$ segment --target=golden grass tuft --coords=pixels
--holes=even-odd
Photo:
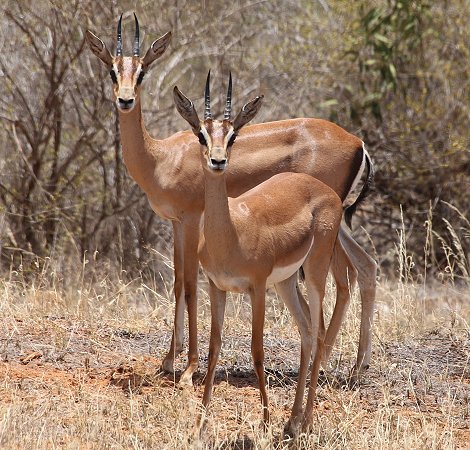
[[[16,271],[0,282],[0,449],[35,448],[101,449],[106,448],[223,448],[245,449],[272,448],[339,449],[344,448],[423,449],[466,449],[470,440],[470,317],[468,280],[447,277],[446,282],[415,276],[401,241],[402,263],[397,266],[408,272],[396,281],[381,280],[378,286],[372,361],[359,386],[352,388],[347,385],[348,371],[356,357],[361,303],[355,291],[327,369],[321,376],[313,428],[309,434],[302,434],[295,441],[283,440],[282,431],[293,401],[299,357],[299,338],[291,317],[274,292],[270,290],[265,333],[266,366],[272,423],[266,434],[261,427],[261,410],[257,385],[250,358],[250,304],[243,295],[229,295],[223,345],[206,432],[202,441],[189,443],[202,395],[210,325],[209,302],[202,277],[199,292],[199,321],[201,368],[195,379],[195,389],[180,390],[175,383],[185,364],[185,354],[177,358],[175,375],[161,374],[158,369],[169,345],[173,315],[173,303],[168,280],[156,277],[152,285],[140,278],[125,281],[118,275],[83,264],[69,283],[51,261],[28,280]],[[332,314],[334,287],[330,279],[325,302],[327,315]]]

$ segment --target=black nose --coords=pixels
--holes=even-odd
[[[218,170],[222,170],[225,168],[227,160],[225,158],[223,159],[219,159],[211,158],[210,161],[213,169]]]
[[[129,109],[133,106],[134,100],[134,99],[127,99],[118,98],[118,103],[120,108],[125,109]]]

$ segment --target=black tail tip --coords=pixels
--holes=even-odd
[[[349,206],[345,209],[344,216],[345,222],[348,227],[348,228],[352,230],[352,217],[354,214],[356,210],[355,204]]]

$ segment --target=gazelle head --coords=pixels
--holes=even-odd
[[[171,32],[169,32],[153,42],[143,58],[140,56],[139,25],[137,17],[134,12],[135,24],[135,34],[133,52],[132,56],[123,56],[123,49],[121,27],[122,29],[122,13],[117,26],[117,34],[116,55],[113,57],[108,49],[101,39],[88,30],[86,32],[86,39],[93,53],[108,67],[113,85],[113,90],[119,111],[124,112],[130,112],[134,107],[139,97],[141,83],[145,74],[152,63],[162,55],[168,46],[171,39]]]
[[[194,134],[198,137],[202,150],[202,154],[207,163],[207,167],[212,171],[222,173],[228,165],[231,148],[241,128],[254,118],[261,107],[263,96],[259,96],[245,104],[233,121],[231,120],[232,78],[230,73],[224,117],[223,121],[212,119],[210,103],[210,70],[206,79],[205,95],[205,103],[204,120],[199,119],[193,103],[175,85],[174,92],[174,101],[177,109],[180,114],[190,125]]]

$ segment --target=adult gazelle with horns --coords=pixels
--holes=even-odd
[[[144,56],[140,57],[138,20],[134,14],[136,29],[132,56],[124,56],[120,20],[118,26],[116,55],[112,56],[103,41],[87,30],[86,38],[91,50],[106,66],[111,78],[119,119],[123,158],[129,173],[146,194],[152,208],[160,216],[172,221],[174,236],[174,292],[176,301],[174,327],[170,348],[162,364],[164,370],[172,372],[175,358],[183,350],[184,324],[184,307],[187,306],[189,331],[188,365],[180,379],[181,384],[192,384],[192,376],[198,366],[197,323],[197,299],[196,295],[198,264],[197,250],[200,220],[204,207],[204,181],[198,154],[198,143],[189,131],[179,132],[165,139],[154,139],[148,134],[142,117],[141,98],[141,83],[154,61],[164,53],[170,43],[171,33],[167,33],[152,43]],[[361,140],[331,122],[317,119],[300,118],[246,126],[240,133],[235,144],[236,152],[226,173],[228,196],[238,196],[278,173],[285,172],[298,172],[314,176],[332,188],[343,202],[359,181],[366,170],[367,176],[360,194],[346,212],[349,219],[359,202],[365,197],[372,179],[371,162]],[[335,279],[337,289],[336,306],[325,337],[325,354],[330,353],[350,297],[350,286],[358,280],[362,304],[361,329],[357,359],[352,373],[357,374],[369,364],[371,353],[371,330],[375,293],[376,264],[342,227],[330,269]]]
[[[286,430],[290,434],[296,434],[301,423],[308,427],[311,421],[325,330],[319,325],[323,319],[322,303],[325,291],[325,284],[342,216],[342,202],[336,193],[324,183],[306,174],[288,172],[277,174],[255,187],[235,198],[228,198],[226,172],[233,152],[233,158],[239,151],[234,147],[239,131],[258,113],[263,97],[257,97],[246,104],[232,121],[231,116],[231,99],[232,81],[230,75],[227,99],[223,121],[214,120],[210,112],[209,73],[206,84],[204,120],[200,121],[192,102],[175,87],[174,98],[178,111],[190,125],[200,144],[198,152],[204,175],[205,206],[199,248],[200,261],[209,279],[211,311],[211,329],[208,366],[202,405],[207,409],[211,397],[216,365],[221,347],[226,295],[226,291],[249,293],[252,306],[252,338],[251,347],[254,366],[258,378],[265,425],[269,421],[268,400],[265,385],[263,336],[265,312],[265,291],[268,284],[274,284],[298,326],[301,338],[301,353],[299,374],[294,404]],[[304,266],[308,303],[296,291],[297,270]],[[302,410],[308,367],[312,355],[314,359],[306,409]],[[249,152],[243,157],[250,158]],[[197,420],[202,424],[202,416]]]

